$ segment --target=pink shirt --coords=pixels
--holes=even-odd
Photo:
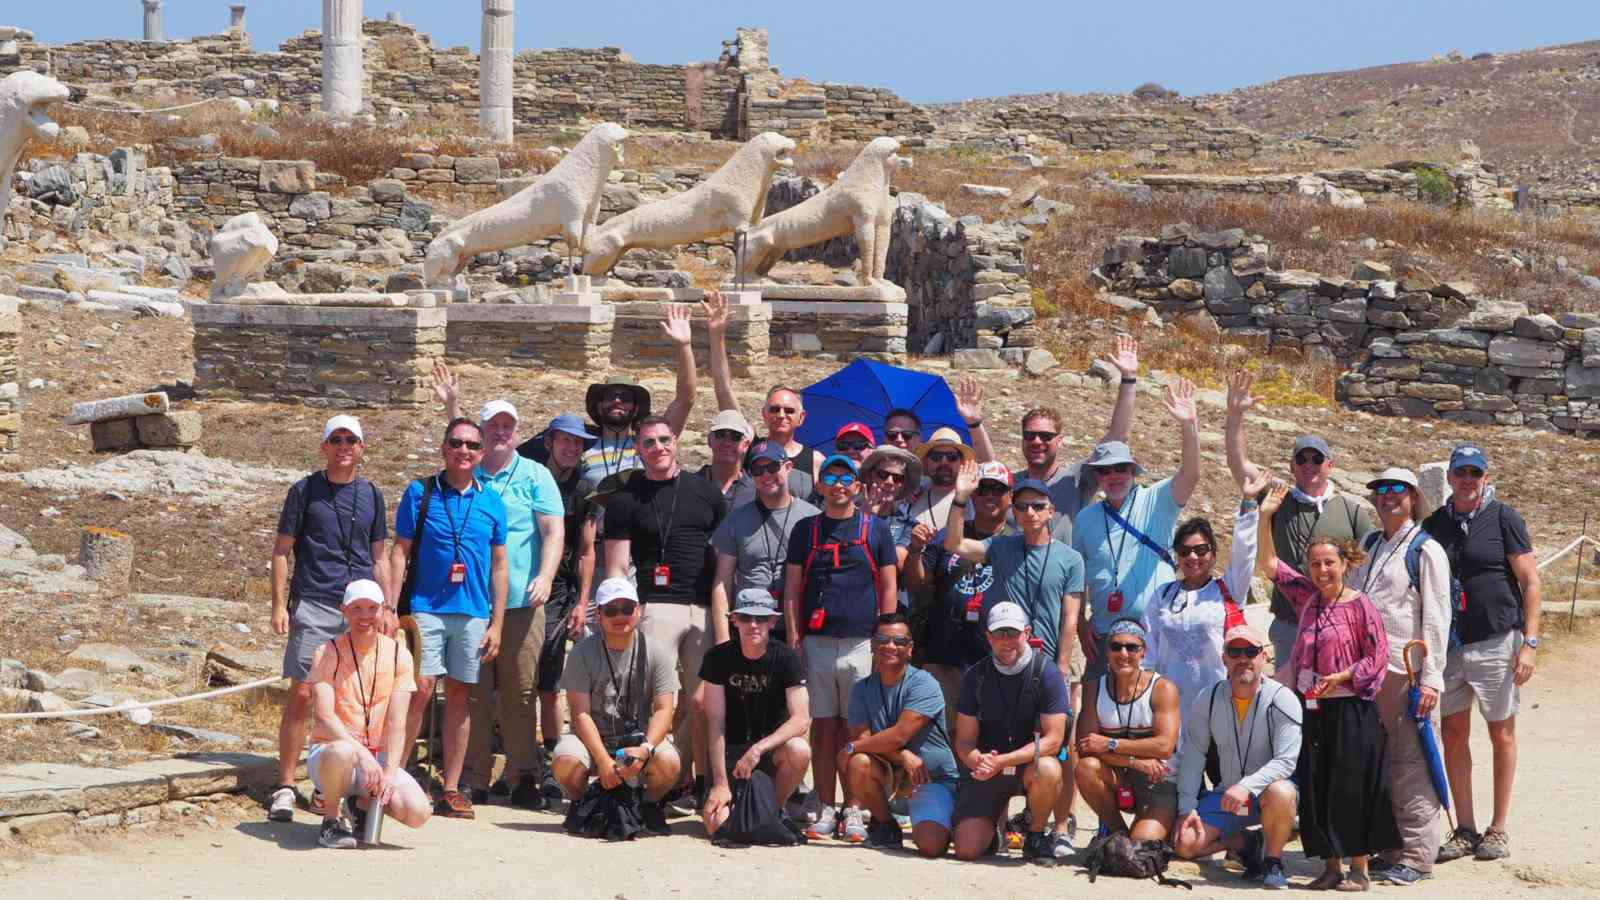
[[[1366,594],[1358,592],[1353,601],[1329,604],[1309,578],[1281,561],[1273,579],[1282,595],[1292,603],[1299,620],[1299,631],[1287,666],[1275,679],[1303,694],[1299,673],[1302,667],[1317,676],[1330,675],[1349,669],[1352,675],[1351,681],[1325,696],[1356,696],[1369,701],[1376,696],[1387,673],[1389,654],[1388,642],[1381,616]]]

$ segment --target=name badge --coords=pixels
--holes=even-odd
[[[1015,776],[1017,773],[1017,767],[1013,766],[1010,766],[1003,768],[1001,774],[1005,776]]]
[[[1303,669],[1298,672],[1297,679],[1298,690],[1304,698],[1304,705],[1306,709],[1315,710],[1319,708],[1318,698],[1308,696],[1315,683],[1316,677],[1314,671]]]
[[[1117,797],[1118,807],[1120,811],[1128,812],[1134,810],[1135,802],[1135,798],[1133,790],[1128,786],[1122,785],[1117,786]]]
[[[451,565],[449,572],[449,581],[453,584],[459,584],[464,583],[466,575],[466,567],[464,563],[460,562],[456,562]]]
[[[665,588],[670,586],[670,566],[663,564],[655,567],[654,572],[654,586],[658,588]]]
[[[1124,595],[1121,590],[1111,591],[1107,598],[1107,604],[1109,612],[1120,612],[1124,604]]]
[[[969,599],[966,604],[965,611],[965,621],[975,623],[980,621],[983,598],[982,593]]]

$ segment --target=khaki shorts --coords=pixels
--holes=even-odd
[[[817,635],[803,637],[802,646],[804,652],[810,712],[813,718],[843,718],[848,714],[850,695],[855,683],[868,677],[872,670],[871,642],[869,638],[840,638]]]
[[[1500,722],[1515,716],[1519,708],[1520,692],[1515,683],[1516,658],[1523,644],[1523,633],[1514,629],[1501,635],[1478,642],[1457,647],[1449,651],[1443,675],[1445,688],[1440,701],[1440,714],[1446,717],[1470,710],[1475,695],[1479,711],[1488,722]]]
[[[553,757],[567,756],[579,760],[588,772],[595,772],[594,761],[587,747],[575,733],[568,732],[559,739],[553,753]],[[670,736],[655,748],[655,759],[678,759],[677,752]]]

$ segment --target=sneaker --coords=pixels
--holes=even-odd
[[[1504,830],[1491,827],[1483,833],[1474,854],[1476,859],[1483,861],[1509,858],[1511,854],[1508,834]]]
[[[815,817],[805,831],[807,837],[814,840],[835,837],[837,814],[832,806],[823,805],[818,811]]]
[[[279,785],[270,796],[267,817],[269,821],[280,822],[287,822],[292,821],[297,799],[297,793],[294,787],[287,785]]]
[[[1276,890],[1282,890],[1288,888],[1288,882],[1280,857],[1265,857],[1262,864],[1262,888]]]
[[[447,818],[475,819],[475,812],[473,806],[467,796],[458,791],[445,791],[440,797],[435,806],[434,812],[436,816]]]
[[[1242,867],[1241,877],[1247,880],[1260,880],[1264,874],[1264,835],[1259,831],[1247,831],[1245,838],[1245,845],[1240,851],[1240,860]]]
[[[903,831],[898,821],[892,819],[881,823],[874,821],[867,825],[864,847],[881,850],[898,850],[903,848]]]
[[[357,845],[356,838],[349,828],[338,818],[325,818],[322,822],[318,839],[321,846],[334,849],[354,849]]]
[[[1075,851],[1070,831],[1066,832],[1059,831],[1053,833],[1051,837],[1052,845],[1052,853],[1057,860],[1065,860],[1070,858]]]
[[[1069,814],[1067,818],[1067,826],[1064,832],[1059,832],[1065,834],[1069,842],[1075,842],[1077,837],[1078,822],[1075,814]]]
[[[656,836],[669,836],[672,832],[667,822],[663,803],[644,801],[641,805],[641,818],[643,827],[646,834]]]
[[[489,791],[485,789],[470,789],[470,801],[474,806],[481,805],[487,805],[489,801]]]
[[[553,774],[547,770],[539,786],[540,793],[551,802],[558,802],[565,799],[563,791]]]
[[[1053,843],[1049,835],[1044,832],[1028,832],[1023,841],[1022,849],[1024,861],[1044,867],[1055,867],[1058,863],[1053,851]]]
[[[1025,810],[1006,820],[1004,828],[1006,845],[1007,849],[1022,849],[1024,844],[1025,836],[1028,832],[1029,826],[1029,813]]]
[[[1382,880],[1382,876],[1390,869],[1399,864],[1391,862],[1379,856],[1369,856],[1368,871],[1370,876],[1377,880]]]
[[[1474,830],[1465,826],[1458,826],[1446,842],[1441,845],[1436,856],[1436,863],[1442,863],[1474,855],[1482,840],[1482,836]]]
[[[841,838],[848,843],[862,843],[867,840],[868,834],[864,812],[858,807],[850,806],[844,811]]]
[[[533,811],[544,811],[548,809],[550,802],[539,786],[534,783],[530,777],[519,782],[515,788],[510,791],[509,801],[512,805]]]
[[[509,796],[511,789],[506,779],[502,777],[498,779],[489,787],[488,792],[494,796],[505,797]]]
[[[1416,883],[1430,876],[1402,863],[1384,865],[1381,871],[1374,866],[1369,864],[1369,873],[1375,881],[1380,881],[1399,886],[1408,886]]]

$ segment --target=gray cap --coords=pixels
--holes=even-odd
[[[1326,458],[1331,459],[1333,455],[1326,441],[1320,436],[1306,435],[1298,438],[1293,447],[1291,457],[1296,456],[1304,449],[1313,449],[1319,452]]]
[[[1135,461],[1128,445],[1121,441],[1105,441],[1096,446],[1086,462],[1091,468],[1109,466],[1125,463],[1134,464],[1136,473],[1143,474],[1145,470]]]
[[[1420,487],[1417,477],[1411,470],[1400,467],[1389,467],[1384,470],[1374,479],[1369,481],[1366,486],[1369,490],[1374,489],[1380,484],[1390,482],[1398,482],[1420,491]]]
[[[777,601],[769,590],[758,588],[747,588],[737,592],[733,613],[752,616],[775,617],[780,615]]]

